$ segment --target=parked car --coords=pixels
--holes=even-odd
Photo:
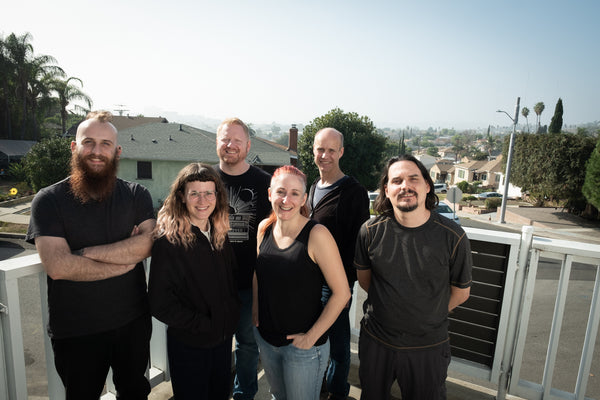
[[[437,193],[446,193],[447,191],[447,185],[443,183],[441,184],[434,184],[434,192]]]
[[[455,214],[450,206],[444,203],[439,203],[438,205],[433,211],[447,218],[452,220],[458,224],[460,225],[461,223],[459,217]]]
[[[502,194],[495,192],[485,192],[474,195],[479,199],[482,200],[484,200],[488,198],[502,198]]]

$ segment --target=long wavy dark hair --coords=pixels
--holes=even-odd
[[[425,205],[428,210],[434,209],[439,204],[439,198],[435,193],[433,181],[426,168],[418,159],[411,155],[401,155],[390,158],[387,163],[382,172],[379,184],[379,194],[374,202],[373,209],[379,214],[384,214],[388,215],[393,214],[393,207],[390,201],[385,194],[385,190],[389,177],[389,170],[392,165],[400,161],[410,161],[416,164],[431,190],[427,193]]]
[[[188,210],[184,202],[186,183],[196,181],[205,182],[214,181],[216,192],[216,203],[215,208],[209,218],[212,231],[211,239],[214,247],[218,250],[222,250],[229,228],[229,209],[225,187],[218,174],[210,165],[198,163],[192,163],[181,169],[171,187],[170,192],[158,214],[155,238],[165,236],[172,244],[181,245],[187,248],[191,247],[195,240],[195,236],[192,231]]]

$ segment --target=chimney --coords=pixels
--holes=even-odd
[[[292,126],[289,131],[289,139],[287,151],[292,151],[297,152],[298,133],[298,129],[297,129],[295,124],[292,124]]]

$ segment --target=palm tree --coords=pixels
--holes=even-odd
[[[72,81],[78,81],[82,88],[84,83],[78,78],[74,77],[70,77],[65,80],[61,79],[56,79],[52,84],[52,88],[57,94],[59,98],[60,111],[61,115],[62,129],[63,135],[66,131],[67,113],[67,107],[71,102],[79,100],[83,101],[90,110],[92,103],[91,98],[75,85],[70,83]]]
[[[15,120],[20,122],[20,139],[24,140],[28,126],[33,125],[32,131],[34,138],[38,136],[39,130],[36,119],[37,103],[38,97],[49,97],[50,90],[47,84],[48,76],[65,74],[60,67],[55,66],[56,61],[53,57],[44,55],[33,56],[33,47],[30,42],[32,37],[28,32],[19,37],[13,33],[7,37],[3,44],[5,61],[3,69],[7,69],[8,74],[3,76],[11,77],[10,89],[6,88],[8,78],[4,82],[5,90],[12,90],[14,101]],[[5,106],[8,110],[8,102]],[[12,137],[10,129],[8,133]],[[12,118],[9,113],[8,118]]]
[[[534,109],[535,114],[536,112],[537,118],[537,124],[538,126],[537,131],[539,134],[541,125],[540,122],[541,115],[545,108],[545,106],[543,102],[539,102],[535,104]]]
[[[530,131],[528,121],[528,116],[530,112],[530,111],[527,107],[523,107],[522,111],[521,112],[524,118],[525,117],[527,122],[528,134]]]
[[[12,68],[11,61],[8,55],[7,47],[4,39],[0,34],[0,76],[4,77],[1,81],[0,92],[0,111],[3,113],[0,116],[0,121],[2,124],[0,128],[5,127],[9,139],[11,139],[12,135],[10,98],[9,81],[11,77]]]
[[[32,120],[32,128],[34,140],[40,140],[40,127],[37,121],[38,114],[45,115],[44,111],[51,109],[56,103],[56,99],[51,97],[52,87],[54,81],[59,77],[63,77],[65,74],[61,68],[56,66],[49,66],[44,64],[42,59],[37,58],[32,61],[31,68],[33,78],[30,82],[28,89],[28,103],[31,110]]]
[[[21,139],[24,139],[27,115],[27,92],[29,77],[28,61],[33,53],[33,47],[30,42],[31,38],[31,33],[26,33],[19,37],[12,32],[4,42],[7,54],[11,61],[11,66],[13,70],[16,88],[15,89],[17,102],[21,102],[21,107],[17,106],[17,110],[21,117]]]

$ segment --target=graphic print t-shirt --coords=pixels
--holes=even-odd
[[[228,191],[228,196],[230,224],[229,238],[237,258],[239,270],[238,283],[239,289],[252,288],[252,278],[256,262],[256,239],[258,223],[268,216],[271,210],[271,206],[268,200],[268,189],[271,177],[268,173],[252,165],[244,174],[236,176],[225,174],[216,164],[215,169],[220,175]]]

